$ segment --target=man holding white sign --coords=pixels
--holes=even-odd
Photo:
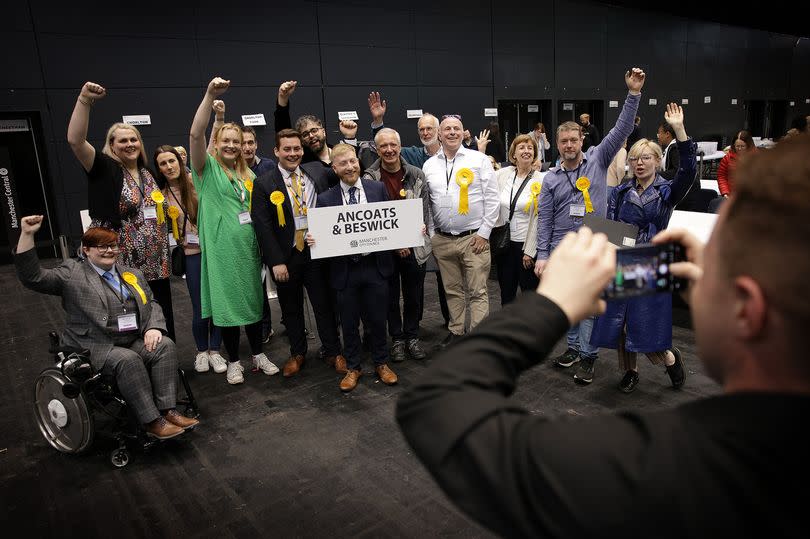
[[[459,115],[447,115],[442,118],[439,131],[443,150],[426,162],[423,168],[429,186],[433,224],[431,237],[433,252],[439,264],[450,312],[449,335],[441,344],[443,348],[465,333],[466,304],[465,299],[465,287],[470,292],[471,330],[489,314],[487,279],[490,269],[489,235],[498,218],[500,208],[498,186],[493,168],[487,156],[480,152],[462,147],[464,126]]]
[[[358,254],[331,257],[331,283],[337,294],[348,372],[340,383],[340,389],[345,392],[354,390],[361,375],[361,356],[362,348],[359,330],[361,318],[366,331],[371,337],[371,352],[377,374],[383,383],[390,385],[397,383],[397,375],[387,366],[388,358],[386,324],[388,307],[389,281],[394,269],[391,251],[364,253],[358,248]],[[340,143],[332,149],[332,168],[341,180],[338,184],[320,195],[318,199],[318,207],[358,205],[358,210],[351,213],[363,217],[363,221],[343,222],[335,225],[334,235],[369,229],[373,225],[386,231],[398,225],[397,218],[387,208],[370,210],[362,206],[366,204],[385,201],[389,199],[384,184],[371,180],[359,180],[360,166],[353,146]],[[306,239],[311,248],[315,245],[316,237],[308,232]],[[318,237],[318,241],[329,242],[329,238]],[[369,213],[372,219],[364,218]]]

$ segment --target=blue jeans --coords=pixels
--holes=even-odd
[[[582,358],[589,358],[596,359],[598,354],[598,347],[590,345],[591,336],[596,317],[591,317],[584,320],[570,328],[567,333],[567,339],[568,347],[572,349],[577,350]]]
[[[200,284],[201,280],[201,254],[186,255],[186,281],[189,292],[192,305],[193,318],[192,321],[192,331],[198,352],[201,352],[209,350],[218,351],[221,345],[221,333],[220,328],[216,327],[210,318],[202,319],[201,314]]]

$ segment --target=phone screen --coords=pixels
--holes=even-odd
[[[629,248],[617,249],[616,254],[617,265],[615,277],[608,285],[603,295],[607,299],[617,299],[634,297],[677,290],[682,287],[682,280],[673,278],[670,272],[670,264],[681,259],[681,245],[669,243],[658,245],[645,245]]]

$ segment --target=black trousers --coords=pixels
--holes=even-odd
[[[307,354],[307,340],[305,329],[303,289],[306,288],[314,313],[319,336],[326,356],[333,356],[342,353],[334,309],[332,290],[329,286],[329,270],[328,260],[311,260],[308,246],[301,252],[291,246],[291,254],[287,264],[289,279],[286,283],[275,281],[280,305],[288,336],[291,356]]]
[[[523,268],[523,242],[517,242],[511,241],[509,246],[505,253],[496,257],[496,267],[500,289],[502,306],[511,302],[515,299],[518,286],[524,291],[537,289],[539,281],[534,272],[534,264],[530,269]]]
[[[228,354],[228,358],[229,362],[235,362],[239,361],[240,326],[230,326],[228,327],[220,327],[223,343]],[[262,353],[262,322],[260,321],[244,326],[246,335],[247,336],[252,355],[257,355]]]
[[[388,331],[393,340],[408,340],[418,338],[419,323],[422,307],[425,273],[425,264],[419,265],[412,251],[409,256],[404,258],[394,255],[394,272],[389,283]],[[400,309],[400,290],[402,294],[402,309]]]
[[[165,320],[167,331],[167,335],[171,340],[176,342],[175,335],[174,321],[170,280],[168,277],[163,279],[151,280],[148,283],[156,302],[161,306]]]
[[[361,355],[362,346],[359,329],[360,321],[371,338],[371,355],[376,366],[387,363],[388,359],[386,324],[389,295],[389,279],[383,278],[377,268],[375,255],[368,255],[355,262],[349,262],[349,268],[346,287],[337,291],[340,317],[348,369],[359,369],[361,364]]]

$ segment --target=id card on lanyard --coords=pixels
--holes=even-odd
[[[138,330],[137,313],[127,313],[126,305],[126,301],[124,293],[124,285],[120,276],[118,276],[118,291],[105,279],[100,276],[103,283],[110,288],[120,303],[123,312],[117,316],[117,326],[118,332],[126,332],[136,330]]]
[[[229,179],[236,195],[239,198],[243,211],[238,213],[238,220],[240,225],[243,225],[252,223],[250,212],[244,209],[245,195],[245,189],[242,181],[238,178],[235,180]]]

